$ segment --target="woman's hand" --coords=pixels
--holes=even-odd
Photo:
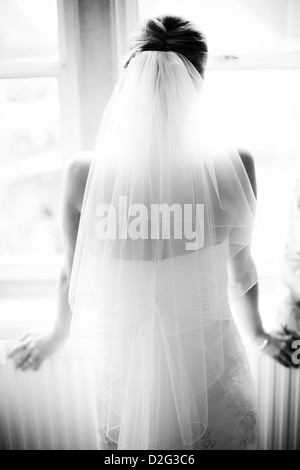
[[[19,342],[9,353],[7,357],[13,359],[16,367],[24,371],[29,369],[38,370],[42,362],[62,347],[66,339],[66,338],[59,335],[53,331],[38,329],[26,332],[20,337]]]
[[[299,364],[294,362],[292,357],[295,352],[295,348],[292,347],[294,341],[300,340],[300,336],[297,332],[290,330],[285,327],[281,329],[275,330],[269,334],[264,335],[262,342],[264,338],[268,340],[267,344],[262,350],[263,353],[273,358],[285,367],[289,367],[298,368]]]

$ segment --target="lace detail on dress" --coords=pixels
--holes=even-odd
[[[247,382],[250,377],[248,368],[246,367],[244,354],[240,353],[235,356],[231,354],[228,359],[228,366],[226,369],[225,373],[228,379],[231,381],[233,388],[237,388],[244,385],[246,380]]]
[[[213,429],[207,429],[201,438],[199,442],[201,450],[214,450],[216,445],[216,443],[213,439],[212,441],[211,434],[213,433]]]
[[[234,415],[234,418],[239,420],[239,427],[241,430],[241,432],[236,434],[225,441],[225,446],[230,448],[238,446],[243,451],[249,444],[253,446],[256,442],[257,436],[256,428],[257,430],[257,417],[256,410],[250,406],[248,394],[244,393],[241,397],[230,403],[227,410]]]
[[[244,349],[236,336],[235,329],[231,330],[230,323],[227,328],[227,335],[224,339],[224,355],[226,367],[219,379],[209,387],[208,402],[208,426],[202,437],[196,440],[192,446],[194,450],[241,450],[255,448],[258,440],[255,390]],[[109,396],[114,398],[110,390],[110,382],[108,373],[103,367],[98,369],[97,390],[98,423],[97,428],[97,446],[99,450],[118,450],[118,438],[119,429],[113,427],[109,432],[109,438],[107,434],[107,420],[109,404]],[[190,373],[190,378],[195,390],[198,386],[197,374]],[[118,394],[115,398],[116,401],[121,403],[122,397],[121,385]],[[182,444],[174,441],[173,448]]]

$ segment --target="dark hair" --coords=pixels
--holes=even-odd
[[[139,25],[137,29],[130,39],[130,54],[124,66],[127,67],[133,57],[143,51],[171,51],[182,54],[188,59],[203,77],[207,58],[207,45],[205,36],[193,23],[181,17],[167,15],[154,18],[147,19]]]

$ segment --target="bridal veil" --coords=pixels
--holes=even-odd
[[[207,398],[209,386],[218,380],[224,370],[223,344],[221,321],[228,317],[227,268],[220,260],[226,251],[226,258],[234,257],[251,242],[256,200],[242,161],[235,150],[224,148],[218,140],[218,135],[207,131],[201,105],[202,76],[183,55],[169,51],[143,51],[132,59],[120,79],[108,104],[103,117],[85,192],[73,266],[69,295],[75,325],[79,317],[93,325],[100,341],[99,366],[101,373],[101,392],[106,398],[102,421],[108,437],[118,444],[118,449],[161,449],[160,442],[176,439],[184,446],[190,445],[203,435],[207,427]],[[243,285],[243,293],[258,281],[254,271]],[[188,270],[184,261],[189,259]]]

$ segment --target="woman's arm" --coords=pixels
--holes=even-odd
[[[88,151],[87,153],[77,155],[69,162],[65,171],[63,189],[62,212],[62,219],[64,243],[64,261],[59,280],[58,293],[58,307],[56,319],[54,326],[50,331],[36,330],[27,333],[22,336],[17,346],[9,353],[8,357],[14,358],[16,367],[25,370],[31,368],[36,370],[40,366],[41,362],[61,348],[65,342],[69,335],[72,317],[72,313],[68,301],[68,294],[80,217],[81,207],[90,164],[90,155]]]
[[[293,342],[299,339],[299,335],[293,331],[274,331],[268,334],[264,329],[259,311],[259,305],[258,301],[259,295],[259,290],[258,283],[255,283],[245,294],[240,296],[233,302],[234,308],[238,314],[237,316],[238,322],[249,338],[254,346],[258,347],[262,345],[265,340],[267,340],[266,345],[263,350],[263,352],[273,358],[286,367],[298,367],[298,364],[293,364],[292,357],[295,351],[292,347]],[[231,287],[236,290],[237,296],[242,291],[243,285],[248,286],[249,276],[252,276],[256,269],[248,247],[244,249],[233,258],[231,262],[234,266],[237,276],[235,279],[231,280]],[[242,276],[238,276],[239,269],[243,269],[244,265],[244,271]]]
[[[254,281],[257,278],[256,267],[251,255],[250,247],[246,247],[230,259],[229,266],[229,270],[230,286],[236,299],[234,302],[234,310],[238,311],[238,321],[241,325],[254,345],[258,347],[263,344],[264,340],[269,340],[263,351],[270,356],[274,358],[283,365],[289,367],[294,365],[291,357],[294,352],[291,348],[293,339],[290,334],[267,334],[263,326],[259,310],[259,290],[258,283]],[[239,152],[253,189],[256,197],[256,179],[254,162],[252,156],[244,152]],[[253,286],[243,295],[239,295],[246,290],[253,280]]]
[[[89,167],[89,160],[85,159],[85,154],[81,154],[74,157],[69,163],[66,169],[63,190],[62,216],[62,220],[64,244],[64,261],[60,276],[58,290],[58,311],[53,333],[59,340],[64,341],[69,335],[72,318],[72,312],[69,305],[68,296],[71,274],[79,225],[81,208]]]
[[[229,261],[229,269],[230,287],[234,298],[236,299],[233,303],[234,311],[238,311],[238,318],[241,325],[247,334],[252,343],[258,345],[267,337],[263,327],[261,317],[259,311],[259,287],[257,282],[254,283],[252,287],[245,292],[245,291],[251,284],[252,280],[256,279],[256,267],[251,255],[249,247],[245,247]],[[246,292],[242,295],[240,294]]]

